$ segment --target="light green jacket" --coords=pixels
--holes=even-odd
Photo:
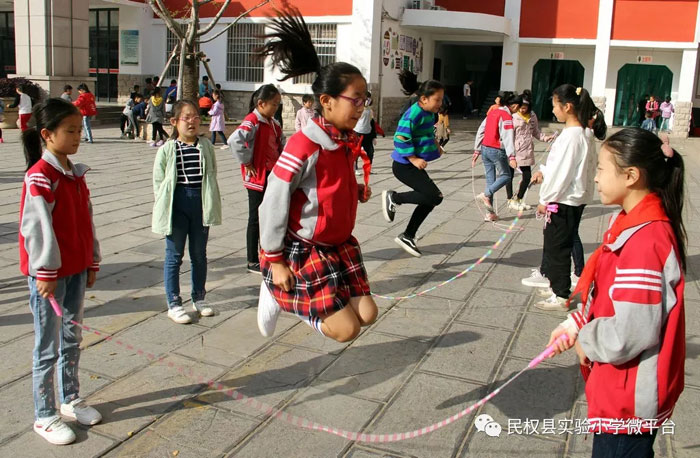
[[[159,234],[168,235],[172,234],[172,210],[174,193],[177,182],[176,155],[175,140],[168,140],[157,152],[153,170],[153,182],[155,198],[152,219],[152,231]],[[200,138],[197,146],[202,156],[202,167],[203,171],[202,192],[203,224],[207,227],[221,224],[222,219],[221,212],[221,199],[217,179],[217,164],[214,149],[210,141],[205,138]]]

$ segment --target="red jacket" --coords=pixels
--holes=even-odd
[[[275,119],[268,120],[255,109],[245,117],[242,123],[228,139],[228,143],[241,163],[241,171],[244,187],[258,191],[264,190],[268,173],[272,170],[279,157],[285,142],[281,127]],[[256,176],[247,176],[244,165],[252,164],[256,172]]]
[[[318,118],[309,121],[302,130],[291,136],[270,175],[265,196],[259,210],[260,220],[260,244],[265,256],[272,262],[283,260],[284,239],[289,232],[293,237],[318,245],[339,245],[348,240],[354,228],[358,202],[358,186],[354,170],[354,153],[346,146],[337,144],[317,123],[323,121]]]
[[[478,129],[475,141],[475,151],[479,152],[482,145],[497,149],[504,149],[509,159],[515,159],[515,149],[513,119],[511,113],[508,107],[501,107],[490,112],[484,120]]]
[[[57,159],[50,152],[45,152],[40,160],[26,172],[20,205],[20,229],[19,233],[20,269],[24,275],[36,277],[38,280],[49,281],[79,273],[87,269],[99,271],[100,252],[94,229],[89,192],[84,177],[89,168],[83,164],[71,164],[73,176],[66,174]]]
[[[649,431],[651,426],[658,427],[670,416],[684,386],[685,334],[684,301],[684,276],[677,256],[675,235],[670,224],[662,221],[655,221],[624,230],[614,243],[605,245],[599,259],[594,282],[595,287],[590,306],[571,315],[579,331],[578,340],[584,352],[593,364],[586,382],[589,420],[594,431],[632,433],[636,431],[639,420],[653,420],[641,426],[641,431]]]
[[[78,107],[80,111],[83,116],[96,116],[97,112],[94,95],[89,92],[83,92],[73,103]]]

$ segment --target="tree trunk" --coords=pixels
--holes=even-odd
[[[189,45],[188,46],[187,55],[184,62],[183,83],[183,88],[182,97],[185,99],[191,100],[196,102],[198,98],[198,79],[199,61],[194,58],[194,47]]]

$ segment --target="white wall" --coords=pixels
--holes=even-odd
[[[122,65],[120,62],[119,69],[120,73],[129,74],[149,74],[158,75],[162,69],[165,62],[166,42],[165,25],[155,25],[154,23],[152,10],[148,7],[119,6],[119,30],[139,30],[139,65]],[[121,31],[119,39],[121,40]]]
[[[621,48],[613,49],[611,47],[605,93],[606,99],[606,111],[605,116],[606,120],[612,120],[614,116],[615,99],[618,73],[623,66],[628,63],[637,63],[637,55],[651,55],[653,59],[651,65],[664,65],[668,67],[673,74],[671,93],[672,100],[675,102],[678,97],[678,92],[683,50],[665,50],[663,51],[648,49]]]
[[[383,22],[381,38],[380,42],[378,46],[383,47],[383,36],[384,32],[390,29],[398,35],[407,35],[417,40],[421,38],[423,47],[422,56],[422,71],[418,73],[418,80],[421,81],[432,78],[433,70],[433,64],[435,49],[435,42],[430,34],[413,29],[401,28],[398,22],[386,18]],[[385,66],[382,61],[382,97],[404,97],[397,75],[401,69],[391,68],[391,63]],[[401,51],[396,51],[392,49],[391,53],[392,59],[397,52],[402,55]]]
[[[565,60],[578,60],[584,68],[584,87],[589,89],[592,83],[594,59],[595,55],[593,47],[551,45],[553,46],[541,46],[521,44],[520,49],[519,65],[516,91],[521,92],[525,89],[531,89],[532,85],[532,77],[533,69],[538,60],[543,59],[550,59],[553,52],[563,52]]]

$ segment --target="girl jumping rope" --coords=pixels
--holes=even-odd
[[[684,386],[685,334],[684,299],[684,272],[686,264],[686,233],[682,217],[684,198],[684,162],[681,156],[669,146],[667,136],[662,140],[651,133],[640,129],[626,129],[611,136],[601,147],[595,180],[602,204],[620,206],[621,210],[612,217],[602,244],[589,259],[574,294],[580,294],[582,305],[551,333],[550,343],[557,341],[557,353],[575,346],[586,382],[585,388],[591,429],[597,433],[593,440],[592,457],[630,456],[647,458],[654,457],[653,446],[657,430],[671,415]]]
[[[261,274],[259,254],[260,226],[259,221],[259,208],[262,203],[269,176],[282,151],[285,141],[281,126],[273,117],[281,102],[281,95],[278,89],[272,84],[267,84],[260,87],[252,94],[249,106],[250,111],[242,123],[230,137],[228,143],[240,162],[244,186],[247,190],[249,205],[249,216],[246,236],[247,244],[247,270],[252,273]]]
[[[559,121],[565,123],[565,127],[552,146],[545,165],[531,177],[533,182],[542,183],[537,213],[545,217],[544,239],[542,263],[540,269],[533,269],[531,276],[523,280],[524,284],[543,276],[549,280],[550,287],[538,291],[545,299],[534,305],[543,310],[568,310],[567,301],[570,294],[571,280],[571,259],[574,242],[585,205],[592,201],[594,189],[595,162],[596,158],[593,142],[593,132],[586,129],[597,111],[586,89],[566,84],[555,89],[553,95],[553,113]]]
[[[551,141],[554,137],[546,135],[540,131],[537,115],[531,109],[531,104],[532,96],[531,92],[526,90],[522,95],[522,103],[519,110],[513,116],[513,120],[515,152],[517,167],[522,171],[522,179],[519,186],[518,191],[509,201],[508,205],[511,210],[519,211],[522,210],[530,210],[531,206],[522,201],[529,186],[532,174],[531,167],[535,165],[534,144],[533,138],[545,142]],[[511,191],[512,187],[513,175],[511,175]],[[513,168],[509,169],[514,172]]]
[[[392,171],[398,180],[413,189],[413,191],[399,193],[392,190],[383,190],[382,195],[383,215],[387,222],[393,222],[398,205],[415,203],[416,207],[404,232],[395,238],[395,242],[408,253],[419,258],[422,254],[415,242],[417,230],[434,208],[442,203],[443,195],[426,171],[429,162],[439,158],[442,154],[442,149],[438,144],[435,137],[435,115],[443,104],[444,86],[437,81],[429,80],[422,83],[414,93],[418,97],[417,101],[407,109],[400,119],[394,138],[394,145]],[[407,93],[411,88],[404,88]]]
[[[499,107],[489,113],[480,126],[477,132],[472,163],[472,169],[481,155],[483,159],[486,181],[486,190],[478,195],[477,199],[481,201],[487,210],[486,221],[494,221],[498,220],[493,203],[493,197],[498,190],[512,182],[512,170],[517,167],[515,152],[513,121],[512,114],[518,111],[521,105],[522,98],[510,92],[500,92],[498,99]],[[512,199],[512,185],[508,190],[508,199]]]
[[[270,23],[273,30],[260,54],[269,55],[286,79],[309,73],[315,74],[312,88],[321,116],[309,121],[305,128],[291,137],[271,173],[260,210],[262,283],[258,308],[258,326],[264,336],[272,336],[280,310],[294,313],[320,333],[338,341],[350,341],[358,335],[361,328],[375,322],[378,308],[372,298],[359,244],[352,234],[355,222],[358,201],[366,202],[372,192],[364,185],[358,185],[353,170],[354,159],[361,152],[359,141],[353,130],[364,109],[367,95],[367,84],[359,69],[352,65],[341,62],[321,66],[308,29],[298,10],[290,9]]]
[[[214,103],[211,109],[208,113],[211,117],[209,129],[212,133],[211,141],[214,146],[216,143],[217,134],[219,134],[224,144],[220,149],[228,149],[226,142],[226,137],[224,133],[225,125],[225,111],[222,94],[220,90],[217,89],[212,92]]]
[[[89,169],[86,165],[72,162],[69,158],[77,152],[81,137],[82,116],[77,107],[62,99],[52,98],[34,107],[36,127],[24,131],[22,137],[28,169],[25,176],[20,207],[19,239],[21,271],[28,279],[35,334],[32,371],[35,421],[34,430],[51,444],[60,445],[72,443],[76,438],[75,433],[63,421],[61,416],[77,421],[84,425],[94,425],[101,421],[101,414],[79,397],[78,365],[80,356],[81,328],[70,321],[82,323],[85,288],[93,286],[99,269],[100,251],[94,228],[91,205],[85,175]],[[60,416],[55,412],[54,369],[57,369],[60,406]],[[62,318],[54,312],[49,299],[53,295],[63,311]]]
[[[152,231],[166,236],[166,249],[164,267],[164,282],[169,318],[180,325],[190,323],[192,318],[182,305],[179,280],[180,272],[185,245],[188,240],[191,265],[192,310],[200,316],[213,316],[215,312],[205,299],[206,293],[207,262],[206,249],[210,226],[221,224],[221,201],[217,178],[217,164],[214,149],[210,141],[203,137],[198,137],[200,119],[197,106],[191,101],[181,100],[174,105],[171,123],[173,130],[171,137],[157,152],[153,172],[153,182],[155,197],[152,219]]]

